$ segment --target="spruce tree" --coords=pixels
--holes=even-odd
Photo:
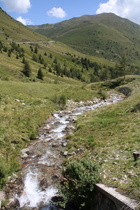
[[[25,76],[30,77],[31,75],[31,69],[29,64],[28,61],[25,61],[24,67],[22,72]]]
[[[43,78],[44,76],[42,71],[41,68],[39,68],[37,76],[37,78],[43,80]]]

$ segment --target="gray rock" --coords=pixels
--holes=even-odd
[[[44,178],[40,181],[39,186],[42,191],[45,191],[48,186],[48,183],[46,179]]]
[[[2,201],[6,199],[6,195],[4,191],[0,191],[0,208],[1,210],[1,205]]]
[[[68,155],[68,151],[64,151],[63,154],[63,156],[67,156]]]
[[[20,204],[18,199],[17,198],[13,198],[8,204],[6,207],[6,208],[11,209],[17,209],[17,207],[20,207]]]

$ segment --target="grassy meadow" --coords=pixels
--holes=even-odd
[[[70,152],[75,151],[80,158],[85,157],[92,158],[101,165],[101,169],[100,174],[101,178],[101,182],[110,186],[117,187],[119,191],[131,197],[140,201],[140,196],[139,192],[140,186],[140,176],[139,172],[140,168],[140,159],[134,160],[133,156],[133,152],[139,151],[140,145],[140,114],[139,110],[135,109],[136,105],[139,103],[140,99],[139,91],[140,87],[140,77],[136,77],[136,79],[124,86],[129,87],[132,91],[131,95],[120,102],[116,104],[110,105],[106,107],[100,108],[88,113],[82,115],[77,121],[74,136],[68,136],[69,139],[67,147]]]
[[[66,83],[61,84],[61,77],[59,84],[59,79],[57,80],[57,84],[45,83],[26,82],[6,81],[0,81],[0,144],[0,173],[1,177],[0,186],[1,188],[5,182],[7,178],[11,173],[16,171],[19,167],[18,162],[18,156],[22,148],[26,147],[31,140],[35,139],[38,133],[39,127],[43,125],[48,117],[56,110],[61,109],[65,105],[63,101],[61,103],[61,98],[64,98],[66,102],[66,100],[70,99],[78,101],[92,99],[98,94],[94,91],[89,91],[84,88],[82,82],[81,85],[73,80],[73,84],[70,79],[70,84]]]

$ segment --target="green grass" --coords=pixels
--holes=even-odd
[[[140,182],[139,179],[139,172],[140,162],[139,160],[135,161],[132,154],[135,151],[139,151],[140,145],[140,134],[139,130],[140,126],[140,112],[130,112],[140,100],[139,90],[140,86],[140,79],[139,77],[134,81],[126,85],[132,89],[132,95],[127,98],[123,101],[116,104],[101,108],[89,113],[87,113],[80,117],[76,125],[74,136],[69,137],[68,149],[71,151],[78,151],[80,149],[81,152],[76,154],[79,156],[86,156],[94,158],[97,162],[101,164],[102,169],[101,174],[102,182],[109,185],[117,187],[130,197],[140,200],[139,193]]]
[[[53,110],[59,110],[63,106],[58,106],[57,102],[60,98],[78,100],[83,100],[92,99],[96,93],[85,89],[80,85],[78,85],[82,83],[74,83],[74,81],[69,84],[63,83],[54,84],[48,83],[20,82],[10,81],[0,81],[0,144],[0,175],[1,179],[0,183],[0,187],[2,187],[6,180],[8,175],[17,170],[19,166],[18,163],[18,156],[22,148],[26,147],[31,140],[35,139],[38,132],[39,127],[43,125],[48,117],[55,111]]]

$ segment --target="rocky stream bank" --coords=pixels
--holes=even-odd
[[[63,178],[61,173],[62,163],[66,155],[67,156],[73,156],[77,153],[69,153],[66,148],[67,142],[67,135],[73,133],[74,127],[74,123],[79,115],[85,112],[104,106],[118,102],[124,98],[119,95],[111,95],[109,99],[105,100],[102,100],[95,98],[94,101],[82,102],[78,102],[68,101],[66,109],[62,111],[55,112],[46,122],[39,130],[39,134],[36,140],[32,141],[27,148],[23,149],[19,158],[21,168],[19,172],[19,176],[13,174],[9,177],[9,181],[5,187],[5,191],[0,193],[0,200],[10,199],[6,207],[1,207],[1,209],[11,209],[32,210],[43,209],[41,210],[50,209],[55,209],[50,203],[52,199],[59,198],[59,194],[58,190],[59,184]]]

